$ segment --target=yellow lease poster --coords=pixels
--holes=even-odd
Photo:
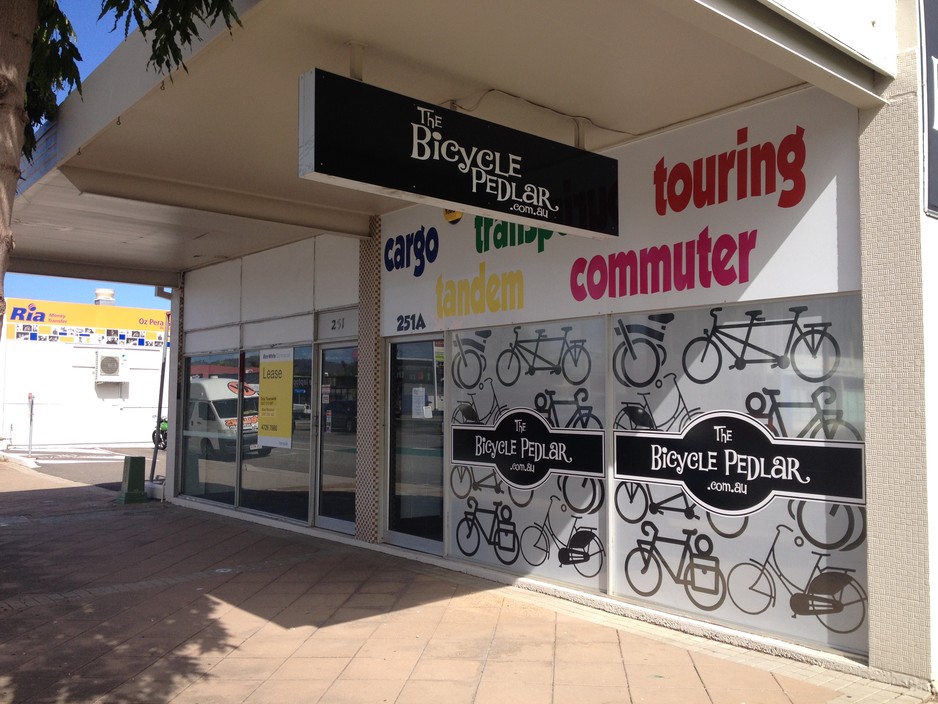
[[[292,424],[293,364],[293,348],[262,350],[260,357],[259,408],[258,442],[262,446],[284,448],[290,448],[292,440]]]

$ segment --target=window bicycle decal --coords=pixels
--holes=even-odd
[[[649,400],[652,392],[638,392],[638,396],[642,397],[642,402],[626,401],[621,401],[622,407],[617,414],[613,424],[616,428],[626,430],[646,430],[661,431],[682,430],[695,417],[701,413],[701,407],[690,408],[687,403],[678,385],[676,374],[668,373],[663,376],[671,381],[673,388],[677,395],[677,400],[673,413],[668,417],[659,422],[655,420],[653,408]],[[661,389],[663,385],[662,379],[656,379],[655,384],[656,389]]]
[[[491,330],[479,330],[474,332],[474,337],[458,334],[454,334],[454,344],[456,349],[453,355],[452,366],[452,377],[458,387],[464,389],[470,389],[479,384],[486,367],[485,346],[488,339],[491,335]]]
[[[621,318],[616,321],[614,330],[617,337],[621,337],[622,341],[613,352],[613,372],[619,383],[625,386],[644,387],[650,384],[656,377],[660,368],[664,365],[667,359],[667,349],[663,343],[666,325],[674,320],[674,314],[664,313],[646,316],[649,323],[655,323],[655,328],[643,323],[625,323]]]
[[[618,484],[615,493],[615,507],[618,514],[626,523],[636,524],[642,521],[648,515],[660,515],[666,512],[676,513],[690,520],[696,520],[700,518],[696,504],[689,499],[681,487],[668,488],[665,492],[669,495],[656,501],[653,497],[653,488],[657,485],[623,481]],[[723,538],[736,538],[744,532],[748,524],[748,516],[727,516],[706,512],[707,520],[711,529]]]
[[[704,534],[698,534],[697,529],[683,529],[683,539],[662,536],[656,524],[647,521],[642,524],[641,531],[650,539],[639,539],[635,548],[628,553],[625,560],[625,574],[630,587],[637,593],[646,597],[655,595],[661,587],[663,575],[662,566],[675,584],[682,584],[689,600],[702,611],[712,611],[718,609],[725,599],[727,591],[726,579],[722,572],[719,559],[712,555],[714,541]],[[675,565],[671,551],[662,551],[658,546],[659,542],[681,547],[680,556]]]
[[[782,413],[782,409],[813,409],[816,413],[797,434],[798,438],[805,437],[830,439],[861,440],[860,432],[852,425],[844,420],[844,412],[833,405],[836,399],[836,390],[829,386],[820,386],[811,393],[811,401],[778,401],[781,390],[775,389],[763,388],[761,392],[753,392],[746,397],[746,410],[754,418],[767,420],[766,427],[782,436],[788,436]]]
[[[566,538],[560,537],[551,524],[550,514],[555,502],[560,503],[560,511],[565,512],[567,507],[557,495],[552,495],[544,517],[541,521],[525,528],[521,535],[521,555],[530,566],[540,566],[550,557],[552,548],[557,549],[557,557],[560,565],[573,565],[577,572],[586,577],[594,577],[601,571],[605,552],[602,542],[597,534],[597,528],[579,525],[582,516],[574,515]]]
[[[853,575],[853,569],[822,564],[822,560],[831,556],[827,553],[812,552],[816,557],[813,567],[803,586],[798,583],[783,570],[777,555],[777,546],[783,532],[794,533],[789,526],[781,524],[776,527],[775,537],[765,558],[760,561],[753,558],[732,568],[727,579],[728,590],[732,601],[741,611],[751,615],[761,614],[776,603],[779,585],[789,594],[788,605],[794,619],[798,616],[813,616],[826,628],[834,633],[847,634],[856,631],[865,621],[867,596],[862,586]],[[795,536],[792,543],[799,548],[805,543],[801,536]]]
[[[532,375],[539,371],[547,371],[553,374],[562,374],[564,379],[572,385],[580,385],[586,381],[591,371],[591,357],[585,346],[586,339],[568,339],[573,326],[563,326],[561,335],[548,335],[546,329],[535,329],[535,337],[522,338],[519,334],[523,326],[515,326],[514,331],[514,340],[499,355],[496,361],[496,373],[500,382],[506,386],[512,386],[517,382],[523,369],[526,375]]]
[[[792,318],[772,319],[764,318],[762,309],[746,311],[747,321],[719,324],[717,315],[723,308],[711,308],[712,326],[700,337],[692,339],[685,348],[682,363],[686,375],[696,383],[707,384],[714,380],[723,367],[721,346],[734,359],[729,369],[744,370],[748,364],[768,364],[775,368],[786,369],[790,366],[799,377],[809,382],[820,382],[830,378],[840,362],[840,346],[829,330],[831,322],[801,323],[801,317],[808,309],[807,305],[790,307]],[[754,332],[761,329],[782,328],[788,327],[787,339],[781,352],[774,352],[767,346],[763,347],[754,340]]]
[[[520,551],[520,544],[515,524],[512,520],[512,511],[510,507],[496,501],[491,509],[482,509],[476,497],[470,497],[467,501],[468,508],[456,528],[456,541],[461,552],[467,556],[473,556],[479,550],[482,540],[492,547],[498,560],[506,565],[510,565],[516,561]],[[488,528],[485,527],[479,515],[487,516]]]

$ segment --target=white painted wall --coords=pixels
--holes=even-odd
[[[34,394],[32,441],[34,445],[149,443],[157,412],[161,350],[157,348],[137,349],[3,339],[0,343],[0,429],[0,448],[8,445],[26,447],[29,443],[28,394]],[[95,383],[96,352],[100,350],[126,355],[127,381],[122,383]],[[164,397],[164,411],[169,405]]]

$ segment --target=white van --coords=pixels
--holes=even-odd
[[[219,378],[191,379],[185,430],[185,434],[191,438],[198,438],[199,454],[204,457],[234,456],[237,442],[238,426],[238,398],[239,384],[237,380]],[[256,388],[248,384],[243,384],[244,396],[242,404],[242,453],[255,452],[261,455],[269,455],[271,448],[258,445],[258,396]]]

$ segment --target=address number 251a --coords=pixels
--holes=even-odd
[[[409,314],[407,315],[401,315],[397,316],[397,332],[403,332],[426,329],[426,325],[424,320],[422,314]]]

